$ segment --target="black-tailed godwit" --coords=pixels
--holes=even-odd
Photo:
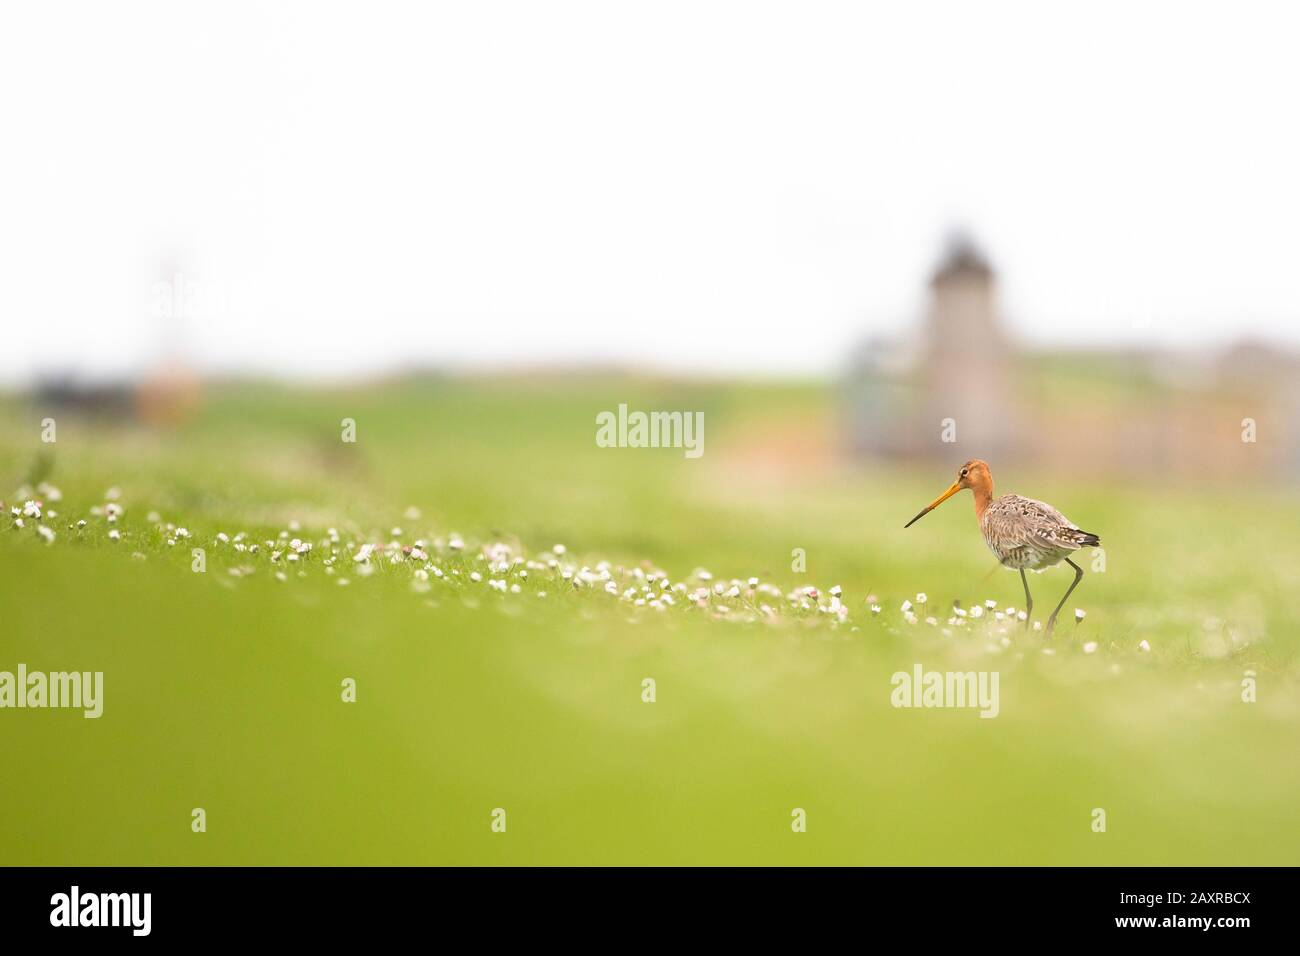
[[[986,462],[975,458],[962,465],[956,479],[949,488],[907,523],[907,528],[960,490],[971,489],[974,495],[976,513],[985,542],[1002,565],[1019,571],[1024,586],[1026,603],[1026,630],[1030,626],[1033,604],[1025,574],[1026,570],[1040,571],[1064,561],[1075,570],[1075,578],[1048,620],[1046,631],[1050,634],[1061,609],[1083,576],[1083,570],[1068,557],[1072,552],[1101,543],[1098,535],[1080,529],[1055,508],[1043,502],[1013,494],[993,497],[993,480]]]

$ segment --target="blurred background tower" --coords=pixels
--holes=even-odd
[[[200,407],[202,391],[201,380],[188,358],[191,330],[190,323],[215,318],[207,312],[213,304],[204,300],[205,287],[194,282],[174,257],[164,256],[160,263],[159,276],[155,288],[154,316],[157,322],[158,353],[151,365],[139,379],[136,389],[136,413],[143,422],[157,426],[177,425],[192,418]]]
[[[996,277],[986,258],[970,239],[958,233],[951,238],[930,283],[931,301],[923,322],[894,339],[874,337],[856,350],[843,389],[849,451],[866,459],[940,463],[950,468],[969,458],[1095,474],[1296,475],[1300,459],[1300,356],[1276,343],[1244,340],[1216,353],[1125,348],[1036,350],[1020,348],[1000,322]],[[1243,436],[1247,418],[1258,424],[1259,438],[1247,441]],[[955,441],[944,442],[945,421],[952,420]]]
[[[952,464],[977,456],[1002,461],[1023,449],[1017,439],[1019,423],[1015,403],[1016,354],[998,319],[995,276],[986,258],[966,234],[953,233],[930,282],[931,299],[926,316],[914,332],[893,340],[877,337],[863,344],[853,356],[844,392],[850,451],[866,457],[941,461]],[[944,441],[946,433],[956,441]]]
[[[931,282],[932,300],[926,327],[918,383],[921,389],[921,421],[913,423],[921,438],[917,450],[925,457],[1006,459],[1016,451],[1015,407],[1012,398],[1013,357],[997,316],[995,277],[986,259],[966,236],[957,234],[950,239],[943,259]],[[955,447],[942,442],[943,422],[948,419],[955,421]]]

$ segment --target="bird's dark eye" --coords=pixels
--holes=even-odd
[[[968,476],[968,470],[966,469],[962,469],[960,473],[960,478],[964,478]]]

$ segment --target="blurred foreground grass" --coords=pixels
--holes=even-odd
[[[945,628],[951,601],[1022,606],[1019,577],[994,569],[964,494],[904,533],[901,524],[951,480],[950,468],[909,474],[840,460],[831,394],[816,386],[686,384],[627,378],[432,380],[330,392],[246,386],[216,389],[197,422],[166,432],[60,417],[55,445],[39,442],[41,411],[14,399],[0,405],[0,499],[44,478],[62,490],[49,545],[28,527],[0,530],[0,670],[104,670],[104,717],[54,710],[0,710],[8,781],[0,797],[2,864],[468,863],[1293,864],[1300,862],[1299,545],[1277,529],[1296,525],[1300,507],[1283,488],[1146,487],[1010,474],[992,464],[1000,489],[1046,499],[1104,539],[1106,572],[1089,574],[1071,599],[1056,637]],[[676,582],[705,567],[719,580],[758,578],[781,588],[842,586],[849,616],[786,613],[764,624],[755,601],[733,600],[730,617],[682,602],[662,613],[537,572],[514,594],[491,591],[476,545],[501,540],[536,558],[562,542],[572,563],[660,567]],[[444,543],[431,562],[464,574],[417,591],[406,567],[355,575],[348,554],[327,574],[321,545],[277,580],[268,554],[235,554],[216,534],[275,540],[293,522],[313,542],[334,526],[344,541]],[[705,455],[595,447],[595,414],[618,406],[705,411]],[[1000,671],[1001,715],[890,707],[890,674],[924,668]],[[1069,582],[1060,569],[1030,579],[1042,620]],[[119,542],[91,511],[111,485],[122,489]],[[937,626],[903,624],[899,605],[925,591]],[[1240,702],[1245,671],[1258,675],[1258,704]],[[190,547],[207,549],[208,573],[191,573]],[[341,678],[357,679],[358,703],[340,703]],[[192,807],[206,808],[208,833],[190,833]],[[357,444],[339,442],[342,418],[357,420]],[[791,833],[792,808],[808,811],[808,833]],[[1108,833],[1090,831],[1092,808],[1107,810]],[[507,833],[490,832],[495,807],[507,809]],[[657,702],[641,703],[643,678],[657,680]],[[445,553],[452,532],[470,543],[462,555]],[[806,573],[791,570],[792,549],[805,549]],[[168,522],[193,535],[167,546]]]

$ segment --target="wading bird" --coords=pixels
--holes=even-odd
[[[905,525],[909,527],[960,490],[969,489],[974,493],[975,510],[985,542],[1002,565],[1019,571],[1025,591],[1027,631],[1032,613],[1033,603],[1025,574],[1026,570],[1042,571],[1064,560],[1074,569],[1076,577],[1047,621],[1047,634],[1053,630],[1059,612],[1083,576],[1083,570],[1067,556],[1082,547],[1099,545],[1101,539],[1095,534],[1081,530],[1055,508],[1043,502],[1013,494],[993,498],[993,480],[986,462],[975,459],[964,463],[951,486]]]

